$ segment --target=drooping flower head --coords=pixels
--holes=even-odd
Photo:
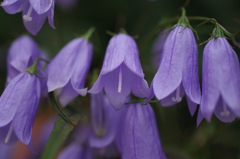
[[[51,27],[54,28],[53,17],[54,19],[54,10],[55,0],[4,0],[1,4],[1,5],[6,12],[10,14],[15,14],[19,12],[22,12],[23,16],[23,22],[26,28],[31,34],[36,35],[38,31],[39,31],[44,23],[46,18],[48,17],[48,21]]]
[[[60,103],[64,106],[65,106],[79,94],[83,96],[85,96],[87,92],[87,88],[84,88],[85,80],[91,63],[92,55],[92,44],[87,40],[83,38],[76,38],[67,44],[50,63],[47,68],[48,72],[48,82],[47,80],[48,91],[50,92],[57,89],[62,88],[61,92],[59,96]]]
[[[129,158],[145,159],[149,158],[150,159],[166,159],[166,157],[163,151],[160,141],[159,135],[153,110],[149,104],[143,105],[142,105],[138,103],[134,103],[127,106],[126,110],[127,109],[125,113],[126,113],[123,117],[121,127],[122,127],[121,132],[121,148],[122,159],[131,159]]]
[[[196,105],[201,103],[200,102],[201,97],[200,93],[200,89],[198,73],[198,50],[196,42],[192,31],[190,27],[186,26],[186,24],[182,24],[183,18],[186,23],[185,15],[179,21],[178,25],[172,29],[167,38],[164,44],[162,52],[161,61],[158,70],[153,79],[151,88],[151,92],[149,96],[149,99],[155,95],[158,100],[161,100],[162,106],[168,106],[173,105],[181,101],[185,93],[186,94],[188,103],[189,109],[192,115],[193,115],[196,109]]]
[[[107,146],[111,144],[114,140],[115,139],[118,128],[120,117],[122,111],[116,111],[110,104],[103,92],[99,92],[101,93],[91,95],[91,119],[92,131],[89,137],[89,144],[91,147],[102,148]]]
[[[223,32],[217,27],[212,34],[216,37],[210,40],[207,44],[204,49],[203,55],[202,74],[202,96],[200,108],[198,118],[198,125],[204,116],[209,122],[213,113],[217,116],[217,118],[224,122],[230,122],[234,120],[236,116],[240,117],[240,104],[239,106],[240,100],[240,74],[239,61],[237,56],[235,52],[224,37]]]
[[[24,144],[29,145],[31,140],[32,127],[34,120],[35,115],[40,98],[41,86],[40,82],[37,76],[32,74],[28,72],[23,72],[15,77],[7,86],[4,91],[0,99],[0,127],[3,127],[9,125],[9,130],[5,140],[6,144],[10,138],[13,131],[18,138],[18,139],[24,143]]]
[[[25,36],[22,36],[17,39],[12,43],[8,52],[7,63],[7,70],[8,74],[7,79],[7,84],[15,77],[21,72],[25,70],[30,66],[32,65],[35,59],[41,56],[40,54],[40,50],[38,46],[32,38],[28,36],[24,35]]]
[[[126,34],[120,33],[111,38],[107,48],[104,61],[103,66],[97,81],[89,91],[89,93],[96,94],[104,89],[107,97],[112,106],[118,111],[124,104],[128,95],[132,92],[135,96],[140,97],[146,97],[148,94],[148,83],[144,80],[144,76],[139,59],[138,50],[137,46],[133,38]]]

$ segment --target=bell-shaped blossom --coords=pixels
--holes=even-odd
[[[32,65],[35,59],[41,56],[40,54],[40,50],[38,46],[33,39],[29,36],[24,35],[15,40],[11,45],[8,52],[7,61],[7,74],[8,72],[7,80],[7,84],[15,77],[21,72],[25,70],[31,65]]]
[[[79,94],[83,96],[85,96],[87,92],[87,90],[84,86],[86,77],[91,63],[92,55],[92,44],[87,40],[83,38],[76,38],[67,44],[50,63],[47,68],[48,72],[48,82],[47,80],[48,91],[50,92],[57,89],[61,88],[62,89],[59,95],[59,99],[61,104],[65,106]]]
[[[122,159],[157,159],[166,159],[166,157],[163,151],[161,144],[157,127],[155,118],[154,113],[150,105],[149,104],[143,105],[142,105],[138,103],[135,103],[127,105],[127,110],[125,115],[122,120],[121,141],[121,149]]]
[[[91,147],[102,148],[107,146],[111,144],[114,140],[115,139],[118,128],[121,111],[116,111],[110,104],[103,92],[99,92],[101,93],[91,95],[91,122],[93,130],[89,138],[89,144]]]
[[[202,96],[200,108],[198,118],[198,125],[204,116],[209,122],[213,113],[217,116],[217,118],[224,122],[230,122],[234,120],[236,116],[240,117],[240,74],[239,61],[237,56],[235,52],[224,37],[218,37],[210,40],[207,44],[204,49],[203,55],[202,74]]]
[[[151,87],[151,91],[148,100],[152,98],[154,94],[159,101],[160,99],[163,106],[168,106],[173,105],[181,101],[185,93],[186,93],[188,104],[188,106],[192,116],[195,111],[198,103],[200,104],[201,95],[200,94],[200,89],[198,73],[198,50],[196,42],[192,31],[189,27],[183,28],[183,26],[176,26],[169,34],[165,42],[162,53],[161,59],[158,70],[153,79]]]
[[[120,33],[112,37],[108,45],[102,69],[98,78],[96,82],[93,86],[89,91],[89,93],[96,94],[100,92],[104,88],[105,93],[111,104],[118,111],[124,104],[127,98],[131,92],[138,97],[147,97],[149,91],[147,82],[144,79],[144,75],[140,63],[138,49],[136,44],[133,38],[128,35]]]
[[[10,81],[0,98],[0,127],[3,127],[9,125],[9,130],[5,140],[6,144],[8,142],[13,132],[18,138],[21,141],[28,146],[30,144],[32,131],[32,127],[34,120],[40,97],[41,87],[40,81],[39,81],[38,77],[27,72],[23,72]]]
[[[40,30],[44,23],[46,18],[48,17],[48,21],[50,26],[54,28],[53,17],[54,19],[54,10],[55,0],[4,0],[1,4],[1,5],[6,12],[10,14],[15,14],[19,12],[22,12],[23,16],[23,22],[26,28],[31,34],[36,35],[39,30]]]

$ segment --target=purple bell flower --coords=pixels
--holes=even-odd
[[[19,12],[23,12],[23,22],[26,28],[31,34],[36,35],[39,30],[40,30],[44,23],[46,18],[48,17],[48,21],[50,26],[55,29],[53,21],[54,15],[54,10],[55,0],[28,0],[30,1],[22,0],[4,0],[1,4],[1,5],[7,13],[12,14],[18,13]]]
[[[198,73],[198,51],[195,39],[191,29],[187,27],[183,29],[183,26],[176,26],[169,34],[167,38],[163,48],[162,55],[159,67],[157,72],[154,77],[152,82],[150,94],[148,100],[152,98],[154,94],[159,101],[160,99],[163,106],[168,106],[173,105],[181,101],[185,93],[187,97],[188,105],[191,115],[193,115],[195,111],[198,103],[200,104],[201,95],[200,94],[200,89]]]
[[[114,140],[115,139],[119,123],[120,116],[121,114],[121,109],[120,111],[116,111],[110,104],[103,92],[98,93],[100,94],[92,94],[91,97],[91,121],[93,130],[89,138],[89,144],[91,147],[102,148],[107,146],[111,144]]]
[[[34,75],[33,75],[28,72],[23,72],[10,81],[0,98],[0,127],[3,127],[7,125],[10,125],[8,133],[5,139],[6,144],[10,138],[13,131],[18,138],[18,139],[24,143],[24,144],[29,145],[31,140],[32,127],[34,120],[35,115],[40,98],[41,86],[39,79]]]
[[[22,36],[17,39],[12,43],[8,52],[7,63],[8,76],[7,77],[7,84],[15,77],[21,72],[25,70],[31,65],[32,65],[35,59],[39,57],[40,57],[40,50],[38,46],[32,38],[28,36],[24,35],[25,36]]]
[[[147,82],[144,80],[144,76],[139,59],[138,50],[137,46],[133,38],[128,35],[120,33],[112,37],[108,45],[102,69],[98,78],[98,79],[91,89],[88,92],[92,94],[96,94],[100,92],[103,88],[109,101],[114,108],[118,110],[123,106],[127,98],[132,91],[135,96],[140,97],[147,97],[149,90]]]
[[[240,117],[240,74],[239,61],[237,56],[235,52],[224,37],[218,37],[210,40],[204,49],[203,58],[202,71],[203,69],[202,78],[202,96],[200,108],[198,118],[198,125],[204,116],[209,122],[213,113],[217,116],[217,118],[224,122],[230,122],[234,120],[236,116]]]
[[[64,107],[79,94],[83,96],[87,95],[87,88],[84,88],[85,80],[91,63],[92,55],[92,44],[87,40],[83,38],[76,38],[67,44],[50,63],[48,66],[48,82],[47,80],[48,91],[50,92],[56,89],[62,88],[61,93],[60,91],[59,98],[60,102]]]
[[[163,151],[160,141],[159,135],[153,110],[149,104],[143,105],[139,103],[134,103],[129,105],[128,104],[125,116],[124,115],[122,120],[121,141],[121,148],[122,159],[131,159],[135,158],[140,159],[166,159],[166,157]]]

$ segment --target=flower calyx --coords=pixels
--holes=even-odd
[[[92,35],[95,30],[95,27],[91,27],[87,32],[80,36],[80,37],[85,39],[88,40],[90,39]]]
[[[182,14],[177,23],[177,24],[174,25],[171,29],[175,28],[177,26],[182,26],[182,30],[179,32],[181,32],[187,27],[189,27],[195,34],[198,40],[199,38],[197,31],[193,29],[191,25],[190,24],[189,20],[186,15],[186,11],[185,8],[182,8]]]
[[[45,78],[47,77],[42,77],[38,75],[38,66],[37,65],[39,60],[40,62],[40,60],[45,62],[48,63],[50,63],[46,60],[41,58],[36,58],[33,64],[30,66],[24,71],[22,72],[28,72],[33,75],[33,74],[40,78]]]

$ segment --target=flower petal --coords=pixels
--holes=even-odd
[[[105,80],[105,76],[100,74],[97,80],[94,84],[90,90],[88,90],[88,93],[95,94],[99,93],[101,90],[102,92],[102,90],[104,86]]]
[[[91,96],[91,115],[93,130],[89,138],[89,145],[92,147],[102,148],[107,146],[111,144],[115,138],[117,131],[117,130],[119,123],[119,118],[121,114],[122,111],[116,111],[110,104],[108,100],[103,93],[102,91],[101,93],[94,95]],[[104,133],[106,134],[101,134]],[[100,135],[102,136],[97,136]]]
[[[57,159],[69,159],[70,156],[71,158],[72,159],[77,159],[81,158],[82,154],[83,152],[84,154],[84,151],[82,147],[80,146],[82,145],[76,144],[72,144],[70,145],[62,151],[59,155]]]
[[[72,87],[71,82],[68,82],[66,86],[64,86],[59,96],[59,101],[63,107],[64,107],[71,102],[74,98],[78,96],[78,94]]]
[[[47,80],[48,91],[50,92],[54,90],[62,87],[66,85],[72,76],[73,74],[74,69],[73,68],[75,62],[75,58],[81,49],[81,43],[84,42],[82,38],[76,38],[68,43],[58,54],[51,62],[48,66],[48,82]]]
[[[16,136],[14,131],[10,130],[10,127],[12,123],[9,123],[9,124],[5,126],[0,128],[0,143],[1,143],[0,145],[2,145],[2,143],[4,143],[8,145],[8,146],[11,145],[15,144],[18,140],[18,138]]]
[[[40,57],[40,50],[38,46],[32,38],[28,36],[24,35],[25,36],[22,36],[17,39],[12,43],[8,52],[7,64],[8,72],[7,83],[8,83],[21,72],[25,70],[31,65],[32,65],[35,59],[39,57]]]
[[[183,98],[184,94],[185,94],[184,89],[182,84],[180,84],[180,87],[179,85],[175,91],[174,91],[169,95],[165,98],[161,100],[161,105],[164,106],[171,106],[176,104],[180,102]],[[177,98],[177,93],[177,89],[179,89],[178,91],[180,91],[179,93],[179,97],[182,99],[178,101],[174,101],[173,98]]]
[[[27,3],[23,0],[4,0],[1,4],[1,5],[5,11],[9,14],[15,14],[22,11],[24,7],[24,4]]]
[[[169,34],[163,48],[162,58],[160,63],[159,68],[153,80],[153,88],[156,98],[160,100],[166,97],[174,91],[180,84],[182,80],[182,68],[184,60],[184,55],[189,49],[187,45],[189,44],[189,39],[188,34],[186,34],[187,30],[185,30],[185,29],[181,31],[182,27],[178,26],[173,29]]]
[[[132,91],[135,96],[142,98],[147,97],[149,94],[149,89],[147,81],[143,79],[143,78],[136,75],[133,76],[135,76],[135,80],[133,84],[132,85]]]
[[[0,127],[4,126],[10,123],[11,121],[14,117],[16,113],[18,108],[23,102],[23,93],[27,90],[28,86],[28,83],[26,82],[24,83],[22,82],[26,75],[26,73],[21,73],[23,74],[20,74],[16,77],[8,84],[3,93],[0,99]]]
[[[12,122],[14,131],[19,140],[23,142],[24,144],[29,145],[30,141],[31,141],[32,127],[34,120],[39,101],[40,97],[41,87],[41,85],[37,77],[26,72],[23,77],[21,81],[19,83],[24,90],[21,94],[22,98],[19,102],[19,100],[17,101],[21,104],[18,107],[17,111]],[[25,87],[23,86],[26,82],[27,84]]]
[[[27,21],[27,23],[23,18],[23,21],[24,25],[29,32],[34,35],[36,35],[42,27],[44,23],[47,16],[47,14],[45,13],[39,15],[39,13],[38,15],[34,9],[33,9],[30,16],[32,18],[31,21]],[[24,7],[23,14],[21,15],[27,15],[30,8],[31,7],[29,3]]]
[[[193,116],[197,108],[197,104],[196,103],[191,101],[192,100],[187,97],[187,100],[188,106],[191,116]]]
[[[197,118],[197,128],[201,122],[203,118],[203,116],[199,108]]]
[[[128,111],[127,109],[126,115],[123,120],[122,131],[122,158],[125,159],[131,159],[135,158],[140,159],[147,159],[145,158],[154,159],[166,159],[164,152],[163,152],[158,133],[154,114],[149,104],[145,105],[144,106],[138,103],[135,103],[128,106]]]
[[[48,12],[47,15],[48,13],[48,22],[51,27],[55,29],[54,22],[54,9],[55,5],[52,5],[52,6]]]
[[[223,103],[223,98],[222,100],[221,96],[216,107],[214,111],[214,113],[217,117],[217,118],[223,122],[227,122],[225,123],[232,122],[236,117],[236,116],[230,108],[229,110],[229,107],[227,105],[223,105],[226,103]],[[225,116],[221,114],[225,112],[223,111],[226,111],[230,114]],[[225,106],[225,108],[223,107]]]
[[[208,42],[209,43],[205,46],[203,55],[202,74],[202,97],[201,101],[200,110],[203,116],[209,121],[210,121],[213,112],[215,108],[220,95],[219,86],[219,76],[221,69],[221,61],[219,61],[219,55],[218,55],[221,51],[222,48],[220,43],[217,42],[216,39],[213,39]]]
[[[31,5],[37,13],[38,14],[42,14],[46,12],[50,9],[53,4],[54,6],[54,0],[29,0],[29,1]]]
[[[219,61],[218,60],[220,69],[221,70],[218,79],[219,77],[219,85],[221,93],[223,99],[230,108],[236,115],[240,116],[240,105],[239,107],[240,99],[240,72],[239,61],[237,56],[235,52],[229,44],[225,38],[220,38],[220,36],[217,40],[219,41],[219,45],[221,45],[222,49],[218,51]]]
[[[111,38],[111,39],[109,42],[106,52],[103,65],[101,72],[102,75],[106,74],[114,70],[120,65],[121,65],[125,58],[125,53],[127,52],[128,54],[129,50],[128,51],[129,47],[127,46],[127,42],[124,40],[128,40],[128,36],[123,34],[118,34]]]
[[[118,67],[118,68],[111,72],[105,75],[104,76],[104,87],[106,95],[109,100],[109,101],[113,107],[117,110],[121,109],[122,107],[125,103],[127,96],[130,94],[132,85],[135,80],[134,76],[136,76],[123,64]],[[122,74],[121,83],[119,80],[120,73],[120,69],[122,69]],[[121,67],[123,68],[120,68]]]
[[[81,93],[82,96],[86,95],[87,91],[87,89],[83,89],[84,87],[85,82],[87,74],[89,70],[92,58],[92,45],[88,41],[84,39],[82,43],[81,44],[81,49],[79,49],[79,51],[75,58],[75,63],[73,68],[74,72],[71,78],[71,82],[73,87],[77,92]]]
[[[187,27],[183,30],[186,30],[185,33],[188,38],[189,36],[189,41],[190,41],[187,45],[189,46],[185,48],[185,59],[183,67],[183,78],[182,82],[187,96],[191,99],[191,101],[195,102],[196,104],[200,104],[201,96],[198,72],[198,50],[194,35],[193,34],[191,29]]]

